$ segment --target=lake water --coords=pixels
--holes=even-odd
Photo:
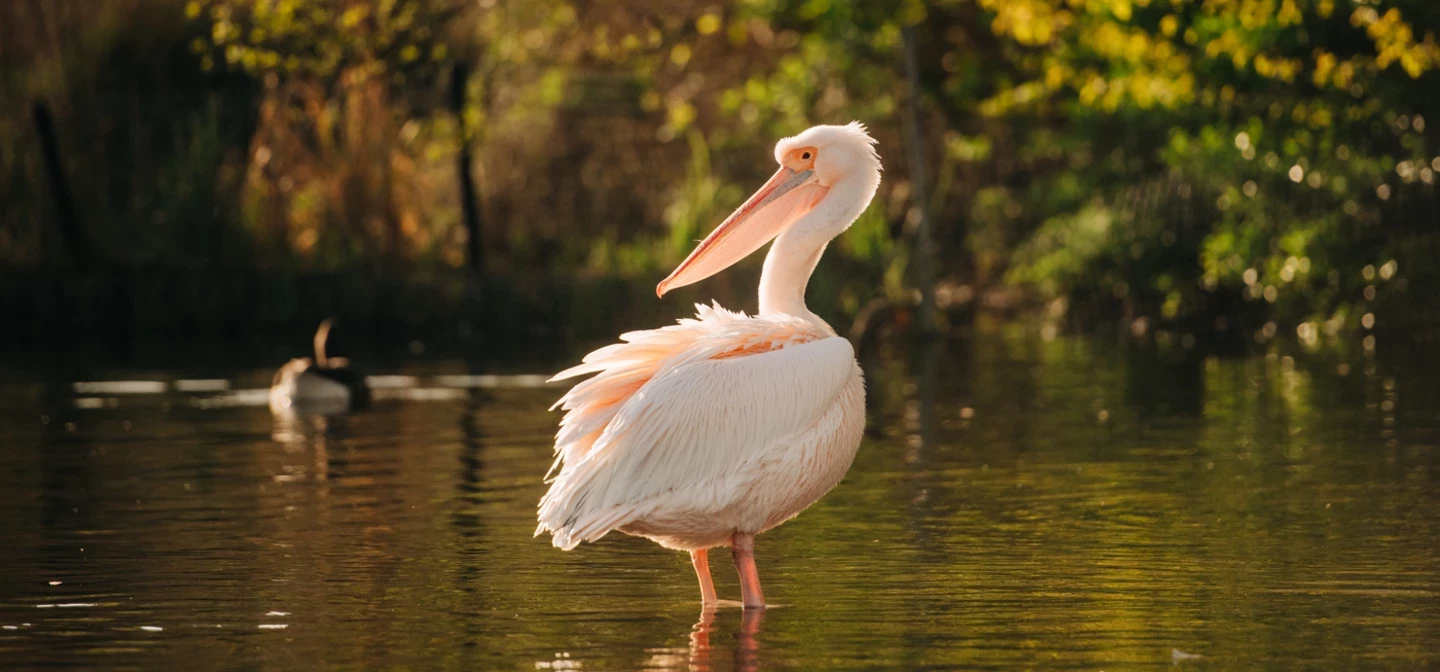
[[[331,418],[275,418],[262,402],[271,371],[90,369],[62,381],[11,371],[0,387],[0,668],[199,669],[727,670],[732,669],[1420,669],[1440,660],[1440,370],[1420,346],[1213,357],[1178,346],[1125,346],[1095,338],[1052,338],[1011,326],[946,343],[936,357],[934,403],[921,403],[905,350],[894,346],[867,365],[873,406],[869,436],[845,482],[799,518],[759,538],[757,552],[767,597],[781,606],[760,614],[729,608],[704,616],[686,556],[618,534],[566,554],[531,536],[558,415],[545,409],[563,391],[523,377],[466,377],[464,364],[431,360],[378,371],[379,401],[367,412]],[[713,558],[721,598],[740,595],[727,553]],[[932,423],[933,442],[919,440],[921,420]]]

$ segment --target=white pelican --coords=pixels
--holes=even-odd
[[[648,538],[667,548],[689,551],[707,608],[718,603],[709,572],[707,549],[729,545],[739,573],[744,607],[765,607],[753,553],[755,535],[781,524],[810,506],[840,481],[855,457],[865,423],[864,384],[851,344],[805,306],[804,289],[828,242],[849,227],[873,199],[881,178],[879,158],[863,125],[854,122],[845,126],[816,126],[776,144],[777,173],[721,224],[657,288],[657,294],[699,281],[736,263],[773,239],[759,283],[759,312],[755,317],[699,304],[697,318],[667,327],[623,334],[620,342],[588,354],[581,364],[555,375],[554,380],[599,373],[574,387],[555,404],[567,411],[557,435],[550,490],[539,503],[537,535],[548,530],[555,546],[567,550],[615,530]]]
[[[273,377],[269,398],[271,408],[276,411],[298,407],[322,413],[336,413],[367,405],[370,400],[370,393],[363,375],[351,367],[347,358],[326,356],[326,344],[332,320],[321,321],[313,340],[315,358],[294,358],[280,368]]]

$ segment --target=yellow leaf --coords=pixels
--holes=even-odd
[[[1112,12],[1117,19],[1123,22],[1127,22],[1132,18],[1133,10],[1130,0],[1111,0],[1111,8]]]
[[[1164,17],[1160,23],[1160,28],[1163,34],[1167,37],[1174,37],[1179,28],[1179,18],[1172,14]]]
[[[1322,87],[1327,84],[1333,71],[1338,61],[1337,57],[1333,54],[1322,51],[1317,51],[1315,62],[1315,69],[1313,75],[1313,82],[1318,87]]]
[[[345,29],[353,29],[366,19],[368,15],[368,9],[364,6],[352,6],[342,14],[340,22],[341,27]]]
[[[1051,89],[1058,89],[1063,85],[1066,72],[1063,66],[1056,64],[1052,64],[1047,68],[1046,75],[1046,85]]]
[[[670,56],[671,61],[677,66],[684,68],[691,58],[692,52],[690,46],[683,44],[677,44],[672,48]]]
[[[680,102],[670,106],[668,110],[668,124],[676,130],[682,130],[691,124],[696,117],[696,109],[688,103]]]
[[[1278,23],[1283,26],[1292,25],[1298,25],[1302,20],[1301,14],[1294,0],[1283,0],[1280,11],[1276,18]]]
[[[696,29],[699,34],[704,35],[709,35],[718,31],[721,26],[721,20],[719,16],[708,12],[696,20]]]

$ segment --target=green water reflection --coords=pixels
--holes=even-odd
[[[916,399],[915,354],[894,346],[867,363],[873,402],[871,434],[845,482],[808,513],[761,538],[757,548],[768,597],[786,606],[746,619],[734,608],[702,616],[686,557],[619,535],[565,554],[530,536],[557,416],[544,411],[559,389],[425,389],[437,374],[464,372],[458,364],[434,363],[413,366],[414,391],[341,419],[276,418],[232,389],[263,385],[268,371],[236,372],[229,393],[88,394],[63,381],[11,380],[0,392],[0,567],[0,660],[14,667],[71,666],[117,669],[242,668],[598,669],[609,670],[1069,668],[1420,668],[1434,663],[1440,639],[1440,452],[1440,397],[1423,350],[1394,349],[1354,361],[1301,353],[1223,359],[1087,339],[1046,339],[1014,328],[945,343],[936,356],[934,404]],[[720,565],[715,574],[722,598],[739,596],[732,569]],[[182,373],[113,370],[93,377],[173,379]],[[919,441],[921,420],[933,423],[934,443]]]

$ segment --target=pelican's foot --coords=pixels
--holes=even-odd
[[[768,604],[749,606],[745,605],[743,601],[737,600],[733,600],[719,599],[715,605],[716,608],[729,609],[729,608],[752,609],[772,609],[787,606],[782,604]]]

